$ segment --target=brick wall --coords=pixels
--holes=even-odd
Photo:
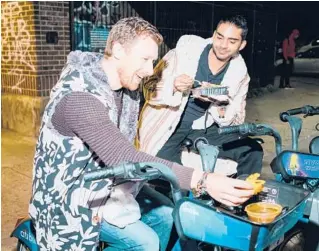
[[[37,136],[44,107],[47,103],[49,94],[51,89],[56,83],[67,56],[70,51],[70,37],[69,6],[69,2],[29,2],[18,1],[14,2],[1,2],[1,18],[2,22],[1,33],[2,39],[1,44],[2,54],[1,61],[2,65],[1,74],[1,88],[2,92],[1,99],[1,126],[28,136]],[[56,32],[58,39],[52,39],[48,44],[47,37],[48,32],[52,33]]]
[[[50,91],[57,81],[60,73],[66,61],[67,56],[70,51],[70,45],[71,41],[70,36],[69,3],[70,2],[46,2],[46,1],[33,2],[35,14],[35,27],[38,65],[38,92],[39,96],[48,96]],[[54,33],[57,32],[57,43],[48,43],[46,38],[49,33]]]
[[[17,2],[1,2],[1,13],[2,25],[1,29],[2,43],[2,55],[1,59],[2,67],[1,73],[2,81],[2,93],[18,94],[32,96],[48,96],[51,89],[54,86],[65,63],[66,57],[70,51],[70,35],[69,6],[69,2],[30,2],[21,1]],[[48,32],[56,32],[58,38],[56,42],[48,43],[46,39]]]
[[[1,2],[1,34],[2,38],[1,45],[2,51],[1,62],[2,66],[1,73],[2,82],[1,85],[2,93],[6,93],[23,94],[31,96],[37,96],[37,66],[36,43],[34,20],[34,11],[32,2]]]

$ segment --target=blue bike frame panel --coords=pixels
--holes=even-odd
[[[298,179],[319,179],[319,155],[310,154],[291,151],[283,151],[277,158],[277,164],[284,178],[287,179],[293,178]]]
[[[35,231],[33,227],[31,219],[26,219],[22,221],[19,224],[12,233],[11,236],[11,237],[15,237],[17,238],[31,250],[34,251],[39,251],[39,248],[36,242]]]
[[[279,182],[269,180],[266,182],[264,192],[257,199],[257,201],[272,201],[281,205],[287,209],[271,223],[265,224],[254,223],[249,220],[246,215],[239,215],[221,208],[211,207],[198,200],[186,198],[178,202],[173,213],[174,220],[178,234],[183,240],[188,238],[236,250],[245,251],[262,251],[271,244],[278,240],[298,222],[303,216],[303,212],[306,205],[306,201],[310,194],[310,192],[303,189]],[[273,192],[276,190],[275,197]],[[288,195],[294,194],[294,197]]]

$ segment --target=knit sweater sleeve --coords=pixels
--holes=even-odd
[[[134,147],[125,137],[111,120],[108,115],[109,110],[96,98],[92,95],[88,93],[78,92],[74,92],[62,98],[62,99],[57,105],[52,118],[52,123],[58,132],[66,136],[77,136],[90,147],[91,150],[96,153],[103,162],[107,165],[114,165],[124,161],[137,162],[157,162],[162,163],[171,168],[176,175],[182,188],[189,189],[193,170],[192,168],[188,168],[172,162],[152,156],[143,152],[137,151]]]

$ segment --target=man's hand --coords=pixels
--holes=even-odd
[[[217,107],[217,110],[220,118],[224,118],[225,117],[226,107],[224,106],[220,107]]]
[[[184,92],[190,90],[192,88],[194,80],[192,78],[185,74],[183,74],[175,78],[174,85],[174,91]]]
[[[223,175],[215,173],[212,173],[208,175],[206,183],[207,191],[210,196],[221,203],[230,206],[237,206],[242,204],[254,195],[254,190],[252,185],[245,181],[236,179],[229,178]]]
[[[252,185],[246,181],[230,178],[224,175],[215,173],[210,173],[207,177],[205,184],[207,193],[214,199],[218,201],[223,204],[230,206],[237,206],[242,204],[254,195],[254,189]],[[203,172],[195,168],[192,179],[191,183],[191,187],[194,188],[202,176]]]

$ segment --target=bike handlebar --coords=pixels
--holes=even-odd
[[[282,140],[280,135],[278,131],[270,126],[265,124],[244,123],[244,124],[233,126],[229,126],[223,127],[218,129],[219,134],[232,134],[237,133],[246,136],[263,136],[268,135],[274,137],[275,141],[276,151],[277,156],[282,150]],[[296,151],[298,150],[298,139],[301,129],[302,121],[299,117],[294,117],[291,115],[301,114],[305,114],[304,117],[308,116],[319,115],[319,106],[313,106],[307,105],[302,107],[289,110],[280,114],[280,119],[285,122],[288,121],[291,127],[292,133],[292,149]]]
[[[308,116],[319,115],[319,106],[315,106],[305,105],[305,106],[288,110],[284,112],[280,113],[280,117],[281,121],[285,122],[289,121],[287,119],[288,116],[291,116],[301,114],[305,114],[305,116]]]
[[[126,179],[124,178],[130,178],[130,174],[131,172],[136,170],[138,168],[133,164],[129,163],[127,164],[121,164],[116,166],[110,167],[87,173],[84,176],[84,181],[89,182],[87,181],[92,181],[101,179],[114,178],[114,177]]]
[[[250,131],[256,129],[256,125],[251,123],[247,123],[243,124],[234,126],[230,126],[222,127],[218,129],[219,134],[224,134],[224,135],[237,133],[242,134],[248,134],[249,132]]]
[[[126,163],[114,166],[111,166],[84,174],[84,181],[86,182],[96,180],[109,178],[122,179],[126,182],[126,181],[147,180],[152,180],[162,178],[169,182],[171,186],[172,194],[175,203],[182,198],[182,195],[177,177],[170,168],[165,165],[161,163],[145,162],[140,162],[136,163]]]
[[[271,126],[264,124],[244,123],[244,124],[233,126],[228,126],[219,128],[218,131],[219,134],[230,134],[237,133],[246,136],[263,136],[268,135],[274,137],[275,141],[276,150],[277,156],[282,150],[282,140],[280,134],[276,129],[271,127]]]

